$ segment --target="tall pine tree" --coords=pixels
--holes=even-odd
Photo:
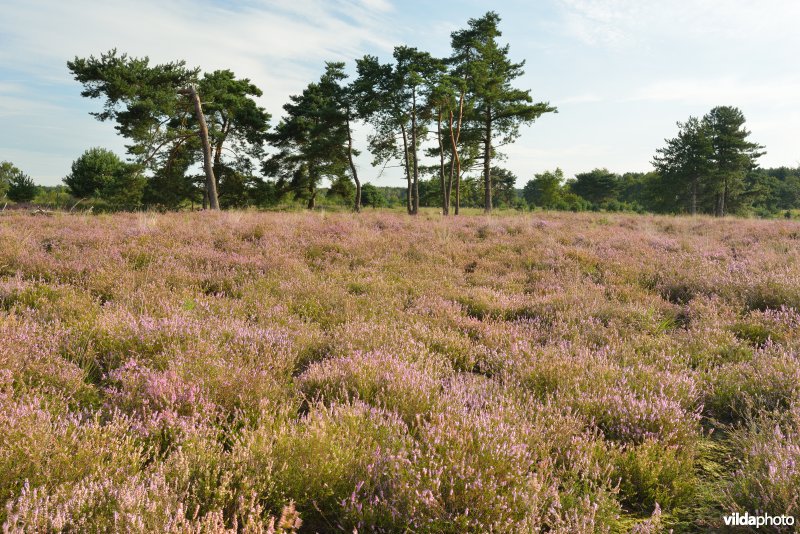
[[[709,132],[713,150],[712,159],[714,170],[710,183],[716,199],[715,206],[715,215],[722,216],[736,208],[738,201],[745,189],[745,178],[748,172],[756,167],[756,160],[764,154],[762,146],[747,140],[751,133],[744,128],[745,118],[738,108],[727,106],[714,107],[702,120]]]
[[[519,136],[520,125],[531,123],[545,113],[556,112],[556,108],[544,102],[534,103],[529,90],[521,90],[512,87],[511,83],[523,74],[524,62],[514,63],[509,59],[509,45],[502,46],[497,42],[501,34],[498,28],[500,16],[490,11],[481,18],[468,20],[468,29],[456,31],[451,34],[453,54],[451,59],[456,75],[464,80],[469,97],[472,101],[470,122],[480,130],[483,149],[484,210],[488,213],[492,211],[492,194],[491,173],[492,161],[497,146],[512,142]]]

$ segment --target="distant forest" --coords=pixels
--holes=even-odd
[[[285,103],[283,117],[272,127],[272,116],[255,102],[263,90],[228,70],[201,73],[201,68],[188,68],[183,60],[151,66],[148,58],[133,58],[114,49],[97,57],[75,58],[66,64],[83,89],[82,96],[102,101],[102,110],[92,114],[99,120],[112,122],[127,142],[128,161],[101,147],[89,148],[74,161],[62,187],[41,187],[11,162],[0,163],[0,210],[10,202],[107,211],[148,209],[337,207],[403,207],[413,216],[422,207],[439,208],[444,215],[458,214],[461,207],[481,208],[488,213],[495,207],[519,209],[590,210],[792,217],[800,208],[800,168],[759,168],[758,160],[766,148],[750,140],[743,113],[735,107],[718,106],[701,118],[689,117],[652,157],[653,172],[616,174],[599,168],[567,178],[560,169],[520,178],[502,166],[501,148],[519,138],[521,126],[531,124],[544,114],[558,112],[547,102],[535,102],[529,90],[516,88],[513,82],[523,74],[524,62],[511,61],[509,44],[500,44],[499,15],[491,11],[451,34],[451,55],[443,59],[409,46],[397,46],[389,63],[369,54],[355,61],[355,75],[349,83],[344,62],[326,62],[323,75]],[[353,159],[366,149],[373,157],[370,177],[381,176],[387,167],[400,168],[405,178],[405,187],[379,187],[365,181]],[[354,146],[353,129],[356,123],[370,128],[366,147]]]

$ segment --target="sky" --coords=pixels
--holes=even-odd
[[[103,102],[80,97],[81,86],[70,75],[65,62],[76,57],[97,56],[113,48],[135,57],[148,56],[154,64],[181,59],[208,72],[226,68],[254,82],[265,94],[257,101],[273,115],[273,125],[282,116],[282,105],[322,73],[325,61],[345,61],[352,73],[355,59],[371,53],[388,62],[394,46],[410,45],[442,57],[449,55],[450,33],[492,9],[500,15],[501,43],[509,43],[511,60],[525,62],[525,74],[513,82],[515,87],[530,90],[534,100],[548,102],[559,109],[522,128],[519,140],[501,149],[507,158],[498,164],[517,174],[519,188],[536,174],[559,167],[569,176],[603,166],[614,172],[649,171],[654,152],[679,131],[676,122],[703,115],[717,105],[737,106],[744,113],[752,140],[766,146],[761,166],[800,166],[800,34],[800,2],[793,0],[497,0],[490,2],[467,0],[428,2],[410,0],[109,0],[0,0],[0,161],[10,161],[43,185],[56,185],[69,173],[71,163],[90,147],[101,146],[125,156],[125,141],[116,134],[112,123],[98,122],[89,112],[100,110]],[[357,161],[362,181],[395,186],[404,185],[400,170],[373,168],[365,144],[367,129],[361,126],[356,137],[365,153]]]

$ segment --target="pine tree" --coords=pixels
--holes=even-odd
[[[480,130],[483,149],[484,209],[488,214],[492,209],[491,165],[497,146],[512,142],[519,136],[520,125],[531,123],[545,113],[556,112],[556,108],[542,102],[534,104],[529,90],[514,89],[510,84],[523,73],[524,62],[514,63],[509,58],[509,45],[500,46],[497,39],[502,35],[498,28],[500,16],[490,11],[481,18],[469,20],[467,29],[451,33],[453,55],[451,59],[456,75],[464,80],[472,105],[471,122]]]
[[[284,191],[292,193],[295,199],[304,199],[309,210],[315,207],[319,184],[323,178],[335,179],[347,171],[348,164],[348,124],[344,119],[338,98],[338,86],[335,81],[336,64],[329,64],[319,82],[310,83],[300,95],[290,96],[290,102],[282,106],[287,113],[268,138],[270,143],[280,151],[264,162],[263,171],[266,175],[277,178],[278,187]]]
[[[756,160],[764,154],[762,146],[746,140],[751,133],[744,128],[745,117],[738,108],[726,106],[714,107],[702,120],[708,131],[713,149],[711,158],[714,168],[710,186],[716,198],[715,211],[716,216],[723,216],[734,208],[745,189],[745,178],[748,172],[756,167]]]
[[[670,191],[670,195],[677,200],[678,205],[684,205],[688,196],[688,211],[693,215],[697,215],[699,198],[703,181],[712,173],[713,165],[712,157],[713,153],[713,148],[707,125],[695,117],[691,117],[684,123],[678,122],[679,132],[677,137],[665,140],[667,144],[664,148],[658,149],[653,164],[665,183],[665,191]]]

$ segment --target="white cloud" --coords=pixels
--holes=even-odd
[[[205,71],[228,68],[241,77],[248,77],[265,92],[259,101],[277,120],[290,94],[295,94],[321,73],[326,60],[351,60],[370,50],[387,51],[394,44],[393,27],[388,22],[393,7],[385,0],[254,0],[221,4],[210,0],[153,0],[96,2],[89,0],[62,2],[50,0],[28,0],[4,3],[0,23],[0,74],[26,80],[24,84],[3,82],[0,86],[0,117],[18,116],[57,128],[71,128],[75,136],[83,136],[85,146],[120,144],[96,135],[113,135],[111,128],[93,129],[87,126],[93,119],[86,114],[87,109],[99,109],[99,102],[86,102],[79,97],[80,87],[71,78],[65,63],[76,56],[98,55],[113,48],[137,57],[147,56],[155,63],[184,59],[191,66],[199,66]],[[43,163],[34,152],[37,141],[32,135],[28,142],[32,149],[20,164],[30,161],[37,175],[50,183],[63,173],[75,155],[62,155],[61,171]],[[0,150],[6,153],[11,146],[19,148],[19,139],[0,131]],[[45,105],[62,107],[62,114],[44,109]]]
[[[606,100],[598,94],[592,93],[581,93],[583,94],[578,94],[561,98],[558,98],[557,102],[553,102],[558,106],[562,106],[568,104],[580,104],[595,103],[600,102]]]
[[[704,42],[712,39],[741,40],[755,44],[759,41],[780,42],[797,42],[796,31],[796,22],[800,16],[800,3],[793,0],[677,0],[673,1],[655,0],[558,0],[561,6],[564,25],[567,32],[591,45],[626,46],[638,46],[648,42],[655,36],[671,39],[678,39]]]
[[[739,106],[750,104],[765,104],[778,103],[783,107],[800,104],[800,78],[765,81],[742,80],[729,78],[727,79],[700,79],[664,80],[652,83],[635,90],[627,100],[636,100],[657,102],[674,101],[688,102],[695,104],[716,105],[723,103]]]

